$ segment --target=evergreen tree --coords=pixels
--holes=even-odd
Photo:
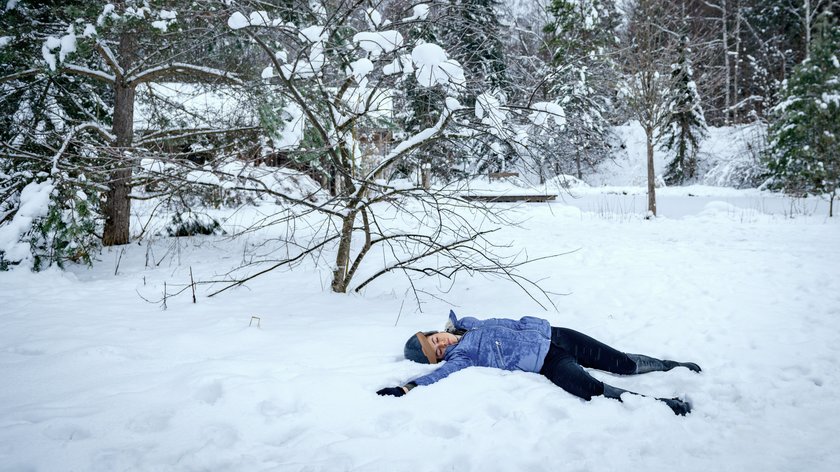
[[[691,56],[691,50],[688,37],[684,35],[681,39],[678,60],[672,67],[673,89],[669,115],[666,122],[661,129],[660,139],[662,143],[662,148],[675,153],[673,160],[668,164],[664,178],[666,183],[670,185],[681,184],[695,178],[697,174],[697,154],[700,141],[708,134],[700,98],[694,80]]]
[[[573,163],[577,177],[582,177],[582,164],[592,165],[608,153],[610,126],[608,116],[612,110],[610,98],[614,93],[613,87],[615,74],[609,53],[616,44],[615,30],[619,20],[613,0],[553,0],[548,8],[554,19],[543,29],[547,36],[547,43],[552,53],[552,71],[549,79],[551,86],[549,95],[556,97],[566,111],[567,125],[556,143],[558,147],[553,153],[553,159],[566,162],[555,162],[553,167],[561,167],[569,162]]]
[[[49,38],[70,38],[74,30],[81,34],[80,27],[73,25],[74,16],[92,12],[85,1],[43,1],[10,5],[0,15],[0,30],[5,35],[0,41],[0,231],[6,232],[7,242],[16,247],[27,247],[25,251],[0,248],[0,271],[21,262],[30,263],[35,270],[69,261],[90,263],[99,244],[97,222],[100,216],[97,187],[104,183],[95,175],[104,162],[93,150],[99,139],[94,133],[85,145],[70,139],[74,133],[93,122],[110,123],[110,111],[102,105],[110,96],[109,90],[95,81],[71,77],[40,69],[37,64],[50,55],[61,56],[56,47],[50,49]],[[38,189],[43,189],[43,212],[32,206],[36,200],[29,198]],[[93,62],[79,63],[86,68],[96,66]],[[76,44],[77,49],[84,50],[85,44]],[[20,213],[21,204],[27,208]]]
[[[504,47],[499,37],[503,29],[498,19],[495,9],[499,4],[499,0],[450,0],[450,7],[444,11],[440,24],[442,43],[451,53],[452,57],[462,65],[466,76],[472,78],[467,84],[466,104],[472,106],[479,91],[495,89],[507,93],[511,86],[507,74]]]
[[[799,193],[828,194],[830,199],[830,216],[833,215],[833,203],[840,181],[840,56],[840,28],[835,17],[828,12],[821,15],[811,48],[811,56],[798,65],[783,86],[781,102],[773,110],[773,122],[769,130],[770,149],[767,155],[767,163],[775,182],[786,190]]]

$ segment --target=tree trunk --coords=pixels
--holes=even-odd
[[[805,39],[805,60],[810,59],[811,47],[811,9],[810,0],[804,0],[804,6],[805,12],[803,20],[804,21]]]
[[[129,240],[130,216],[130,201],[131,181],[133,164],[128,151],[133,141],[133,129],[135,89],[124,82],[124,77],[117,77],[114,83],[115,96],[112,131],[116,138],[115,144],[116,150],[119,154],[117,165],[111,172],[103,210],[105,217],[105,224],[103,234],[103,246],[109,246],[127,244]],[[124,69],[130,66],[136,53],[136,39],[133,34],[127,33],[121,37],[119,50]]]
[[[735,7],[735,12],[736,18],[735,29],[733,33],[735,40],[735,45],[733,83],[732,98],[733,106],[740,104],[739,85],[740,64],[741,42],[741,26],[742,14],[740,0],[738,0]],[[732,117],[735,123],[739,122],[738,111],[740,107],[733,110]]]
[[[653,133],[654,132],[653,128],[645,128],[647,148],[647,176],[648,204],[648,211],[650,216],[656,216],[657,212],[656,208],[655,185],[654,156]]]
[[[726,0],[722,0],[722,41],[724,52],[725,96],[724,122],[725,126],[730,124],[731,101],[731,70],[730,66],[728,34],[727,21],[727,7]]]
[[[342,219],[342,225],[340,241],[336,256],[336,267],[334,271],[331,289],[337,293],[346,293],[349,284],[349,280],[347,276],[347,270],[349,265],[353,228],[356,216],[356,211],[351,211]]]

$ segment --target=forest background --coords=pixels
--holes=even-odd
[[[0,43],[0,268],[22,265],[38,269],[68,262],[90,263],[102,246],[119,246],[144,237],[145,228],[131,202],[150,201],[172,221],[162,235],[208,234],[219,231],[219,222],[202,213],[201,208],[237,207],[270,200],[282,206],[272,221],[293,221],[315,215],[324,225],[299,243],[293,233],[285,240],[300,247],[276,265],[289,265],[329,247],[333,291],[346,292],[369,249],[380,244],[396,249],[381,271],[430,270],[418,262],[445,254],[453,271],[484,267],[472,257],[480,253],[499,272],[511,267],[493,255],[483,229],[465,224],[450,210],[465,205],[496,219],[487,207],[463,201],[461,183],[492,173],[517,173],[526,185],[584,181],[624,145],[615,131],[620,124],[638,123],[646,138],[648,216],[656,216],[656,187],[706,182],[711,174],[716,185],[782,190],[796,196],[817,195],[827,198],[831,215],[840,174],[837,140],[840,97],[837,3],[831,0],[690,0],[414,1],[211,1],[33,2],[8,0],[3,10]],[[739,134],[743,151],[712,167],[698,153],[710,127],[748,126],[751,132]],[[393,232],[378,225],[387,212],[405,213],[408,200],[423,205],[422,230]],[[656,169],[653,156],[665,154],[668,166]]]

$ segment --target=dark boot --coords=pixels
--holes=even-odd
[[[663,398],[657,398],[655,399],[666,403],[676,415],[683,416],[691,412],[691,404],[678,398],[665,399]],[[612,386],[608,384],[604,383],[604,391],[603,395],[608,398],[615,399],[621,402],[621,394],[625,393],[629,393],[634,395],[645,396],[637,393]]]
[[[669,360],[662,360],[639,354],[626,354],[636,365],[636,369],[635,373],[639,374],[656,371],[668,371],[676,367],[682,366],[687,368],[694,372],[700,372],[701,368],[696,363],[686,362],[682,363]]]
[[[615,399],[622,402],[621,397],[620,397],[622,393],[627,393],[636,394],[636,393],[615,387],[608,384],[604,383],[604,391],[603,395],[608,398]]]
[[[692,407],[690,403],[686,401],[676,398],[667,399],[661,398],[656,399],[667,404],[672,410],[676,415],[683,416],[691,412]]]

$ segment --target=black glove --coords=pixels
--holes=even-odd
[[[405,395],[405,391],[400,387],[394,387],[390,388],[384,388],[376,392],[379,396],[389,396],[387,395],[398,397]]]

